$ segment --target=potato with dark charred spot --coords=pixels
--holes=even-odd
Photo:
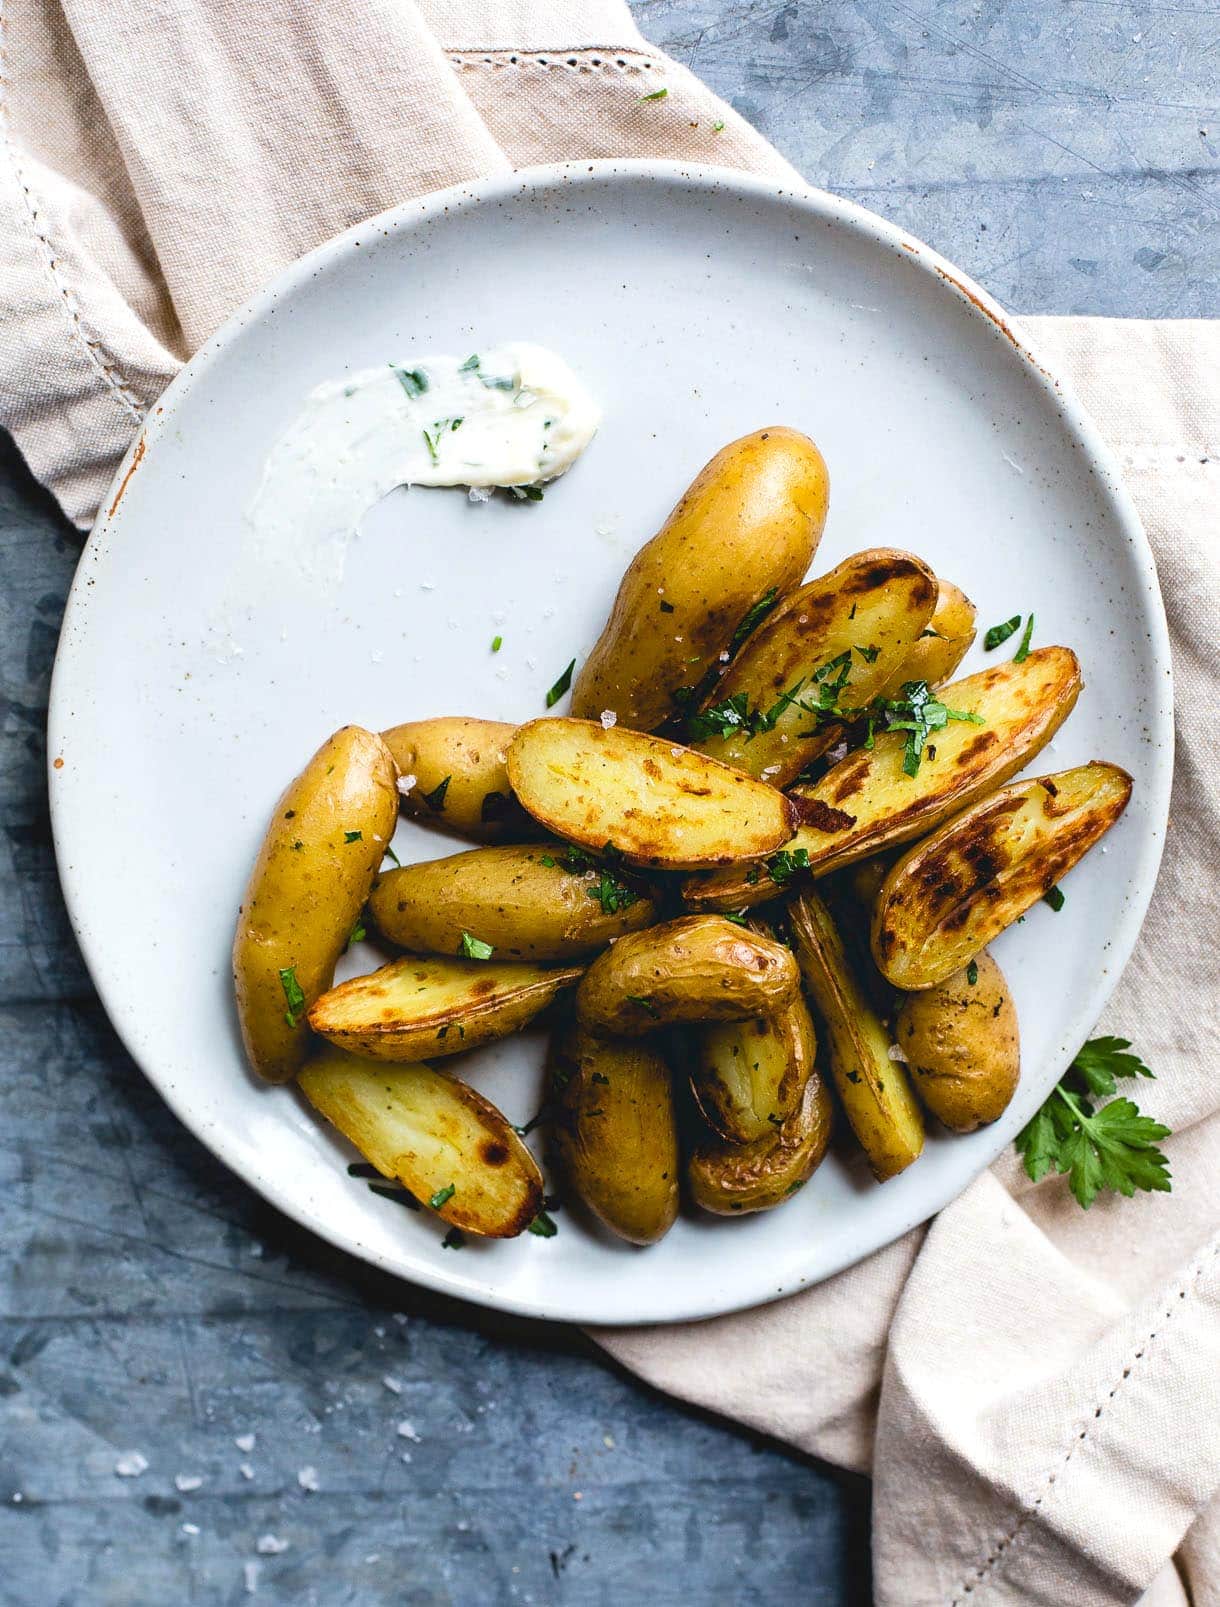
[[[372,974],[354,978],[328,991],[309,1009],[310,1028],[342,1049],[378,1060],[408,1062],[454,1055],[506,1036],[524,1027],[582,974],[582,967],[549,968],[513,962],[412,955],[387,964]]]
[[[813,1068],[817,1040],[808,1009],[799,993],[787,1007],[768,1017],[698,1026],[691,1034],[689,1061],[690,1081],[695,1100],[710,1127],[729,1143],[739,1145],[774,1136],[776,1128],[794,1111]]]
[[[613,869],[558,844],[489,846],[430,861],[403,866],[380,875],[369,900],[369,914],[376,928],[391,943],[416,953],[458,954],[465,934],[492,947],[497,958],[562,963],[595,954],[613,939],[653,923],[657,909],[645,889]]]
[[[738,1021],[783,1011],[796,995],[800,978],[793,955],[785,946],[716,915],[683,917],[622,938],[590,966],[577,992],[576,1007],[581,1022],[598,1032],[636,1037],[666,1026],[696,1022]]]
[[[402,810],[417,820],[479,843],[527,838],[531,833],[528,818],[512,796],[505,763],[507,746],[516,728],[512,724],[465,717],[441,717],[400,724],[382,733],[400,772]]]
[[[910,648],[899,670],[890,683],[892,696],[906,683],[922,681],[937,687],[954,673],[973,643],[976,633],[976,608],[964,592],[950,582],[939,579],[935,610],[920,636]]]
[[[553,1045],[552,1084],[557,1106],[551,1138],[556,1165],[581,1200],[613,1233],[637,1245],[648,1245],[662,1238],[676,1219],[679,1202],[679,1155],[675,1113],[669,1067],[655,1046],[638,1040],[607,1039],[575,1024]]]
[[[622,580],[608,623],[575,680],[571,713],[592,720],[611,710],[620,724],[643,732],[657,728],[677,712],[676,696],[695,685],[717,662],[755,606],[786,593],[803,579],[820,539],[828,505],[827,467],[813,442],[793,429],[771,426],[728,444],[707,464],[672,511],[661,531],[638,552]]]
[[[515,1237],[526,1229],[542,1208],[543,1188],[539,1167],[501,1112],[474,1089],[421,1063],[393,1066],[381,1065],[327,1046],[300,1072],[299,1085],[310,1103],[345,1136],[384,1177],[397,1179],[420,1203],[429,1206],[455,1228],[489,1237]]]
[[[906,996],[895,1023],[896,1042],[905,1055],[916,1094],[931,1113],[953,1131],[964,1133],[996,1120],[1008,1106],[1017,1087],[1020,1069],[1019,1035],[1016,1011],[1000,967],[986,952],[933,988]]]
[[[706,1211],[722,1215],[735,1215],[772,1209],[790,1199],[811,1176],[825,1155],[832,1127],[833,1108],[829,1090],[816,1068],[812,1068],[796,1110],[772,1133],[745,1144],[706,1141],[692,1152],[686,1170],[693,1201]]]
[[[348,942],[395,827],[397,812],[394,761],[381,738],[366,730],[349,725],[327,740],[279,799],[246,888],[231,953],[239,1022],[250,1066],[262,1077],[274,1083],[288,1081],[303,1063],[309,1042],[306,1010],[331,984],[336,963]]]
[[[921,560],[899,550],[878,548],[855,554],[821,577],[792,593],[763,621],[706,696],[702,707],[689,721],[690,740],[697,749],[782,789],[794,780],[805,767],[840,741],[844,726],[829,716],[827,707],[862,708],[891,684],[931,616],[936,594],[936,578]]]
[[[874,907],[871,948],[880,971],[894,986],[906,990],[928,989],[944,981],[1048,892],[1120,818],[1132,793],[1132,777],[1114,764],[1095,762],[1081,767],[1015,783],[972,805],[903,855],[889,872]]]

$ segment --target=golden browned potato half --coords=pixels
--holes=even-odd
[[[617,871],[567,869],[564,864],[578,864],[561,844],[485,847],[388,871],[379,877],[369,900],[369,913],[378,931],[391,943],[414,952],[457,955],[465,933],[493,947],[496,958],[565,963],[594,954],[615,938],[653,923],[657,913],[652,899],[623,879]]]
[[[655,1047],[642,1041],[602,1038],[576,1025],[556,1043],[552,1059],[553,1084],[558,1105],[552,1130],[553,1155],[567,1181],[588,1207],[613,1233],[639,1246],[655,1243],[671,1228],[679,1207],[679,1159],[676,1123],[669,1068]]]
[[[762,1138],[774,1139],[777,1127],[795,1110],[814,1064],[816,1037],[807,1006],[798,993],[788,1006],[771,1016],[699,1026],[691,1033],[690,1078],[694,1098],[710,1127],[730,1144],[745,1145]]]
[[[693,747],[782,789],[841,738],[843,725],[819,712],[826,700],[845,709],[865,707],[891,683],[931,617],[936,595],[936,578],[920,559],[893,549],[871,549],[846,559],[827,574],[797,590],[781,603],[752,635],[707,696],[702,710],[689,721]]]
[[[452,1055],[509,1035],[527,1024],[583,973],[580,967],[545,969],[536,965],[446,957],[408,956],[330,990],[313,1005],[307,1018],[312,1029],[342,1049],[378,1060],[407,1062]]]
[[[918,1158],[924,1143],[924,1123],[904,1067],[890,1056],[891,1039],[852,970],[831,914],[815,893],[807,892],[790,904],[789,915],[797,957],[807,991],[825,1028],[831,1073],[850,1125],[866,1154],[875,1177],[881,1182],[899,1173]]]
[[[612,710],[621,725],[647,732],[676,713],[675,695],[695,685],[729,647],[737,630],[761,601],[787,592],[805,576],[821,535],[829,502],[826,465],[813,442],[793,429],[774,427],[749,434],[725,447],[704,468],[671,513],[661,531],[638,552],[623,578],[607,625],[575,681],[571,708],[575,716],[595,719]]]
[[[578,719],[550,718],[533,721],[517,730],[507,752],[511,786],[526,809],[549,830],[596,853],[609,844],[629,864],[669,869],[733,863],[758,857],[778,848],[793,833],[792,809],[783,794],[735,769],[665,739]]]
[[[542,1208],[543,1184],[537,1164],[500,1111],[475,1090],[423,1063],[397,1066],[380,1065],[333,1048],[326,1048],[300,1072],[299,1083],[310,1103],[346,1137],[386,1178],[396,1178],[414,1197],[456,1228],[489,1237],[506,1238],[521,1234]]]
[[[882,887],[873,915],[872,946],[879,969],[895,986],[908,991],[934,987],[956,971],[1056,885],[1120,817],[1131,795],[1132,778],[1115,764],[1098,762],[1014,784],[975,804],[916,845],[895,864]]]
[[[1051,645],[1031,653],[1023,662],[1008,661],[939,689],[936,696],[947,708],[977,716],[980,723],[954,719],[932,735],[914,777],[904,769],[906,733],[898,729],[877,734],[873,748],[859,747],[831,768],[819,782],[790,792],[803,823],[783,850],[788,856],[807,857],[805,867],[815,878],[930,832],[944,820],[1004,783],[1044,747],[1071,712],[1082,686],[1079,664],[1072,650]],[[764,867],[735,867],[685,882],[682,894],[689,908],[741,910],[776,896],[775,885]]]
[[[1020,1068],[1019,1034],[1016,1011],[1001,970],[989,954],[981,952],[971,966],[955,972],[936,987],[907,996],[896,1019],[895,1038],[907,1057],[908,1069],[917,1095],[930,1112],[952,1130],[965,1133],[997,1119],[1008,1106],[1017,1087]]]
[[[512,724],[465,717],[442,717],[400,724],[382,733],[403,779],[402,809],[413,817],[479,843],[529,836],[527,818],[512,796],[505,764],[506,748],[515,728]]]
[[[810,1177],[825,1155],[832,1127],[833,1107],[828,1087],[814,1068],[805,1084],[799,1104],[777,1130],[746,1144],[706,1141],[695,1148],[688,1162],[687,1173],[692,1199],[705,1210],[719,1215],[741,1214],[771,1209],[791,1198]]]
[[[331,736],[279,799],[252,872],[239,913],[232,958],[238,1017],[250,1066],[272,1083],[290,1080],[303,1062],[308,1045],[307,1009],[331,984],[336,962],[348,942],[396,824],[397,804],[394,761],[380,737],[351,725]]]
[[[792,953],[780,943],[713,915],[683,917],[620,939],[590,966],[577,992],[577,1014],[586,1026],[609,1035],[638,1036],[664,1026],[687,1023],[742,1020],[783,1010],[796,995],[800,977]]]
[[[906,682],[923,681],[930,686],[938,686],[955,672],[974,641],[976,630],[976,608],[968,597],[952,583],[939,579],[935,610],[920,636],[912,645],[890,685],[895,694]]]

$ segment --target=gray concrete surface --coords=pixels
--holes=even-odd
[[[0,1603],[29,1607],[247,1602],[343,1604],[808,1604],[831,1607],[868,1602],[866,1485],[655,1397],[605,1365],[573,1334],[470,1311],[375,1276],[276,1216],[184,1133],[130,1063],[95,1002],[63,916],[51,853],[45,801],[43,723],[57,627],[79,546],[5,444],[0,447],[0,809],[6,860],[0,871]],[[733,3],[728,0],[637,0],[641,27],[749,115],[810,178],[896,218],[965,266],[1014,310],[1149,316],[1217,315],[1220,8],[1073,0]],[[118,1477],[115,1463],[135,1451],[149,1463],[137,1477]]]

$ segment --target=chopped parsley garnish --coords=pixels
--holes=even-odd
[[[972,959],[966,967],[966,975],[967,983],[971,986],[976,986],[978,979],[978,968],[977,961]]]
[[[544,1104],[524,1125],[514,1125],[513,1131],[522,1138],[527,1137],[537,1126],[550,1119],[551,1112],[550,1107]]]
[[[588,888],[588,896],[598,901],[604,913],[610,915],[629,908],[638,901],[639,895],[625,883],[617,879],[609,871],[602,869],[597,882]]]
[[[479,370],[480,360],[478,354],[474,353],[459,367],[459,372],[470,372]]]
[[[435,1211],[439,1211],[456,1194],[456,1187],[453,1182],[445,1187],[440,1189],[433,1194],[428,1202],[430,1208]]]
[[[427,793],[420,794],[423,801],[430,810],[436,813],[444,812],[446,794],[453,776],[447,775],[437,786]]]
[[[727,912],[722,912],[722,918],[738,926],[746,926],[747,922],[746,915],[742,912]]]
[[[366,936],[366,928],[362,919],[358,919],[349,936],[347,943],[348,948],[352,943],[362,941]]]
[[[353,842],[362,840],[362,831],[358,829],[353,831],[345,831],[344,836],[345,843],[349,844]]]
[[[654,1018],[659,1018],[659,1011],[651,999],[642,996],[629,995],[625,996],[627,1001],[637,1005],[643,1009]]]
[[[305,1009],[306,1003],[305,995],[297,980],[294,965],[279,970],[279,977],[287,1005],[285,1020],[290,1028],[295,1028]]]
[[[595,873],[598,879],[587,887],[587,895],[599,902],[605,914],[614,914],[629,908],[639,900],[640,893],[579,847],[569,845],[558,859],[549,854],[540,856],[539,863],[549,868],[560,868],[573,875],[584,876]],[[613,861],[621,857],[610,842],[603,849],[603,858]]]
[[[494,946],[473,936],[468,931],[462,931],[458,952],[459,956],[479,960],[485,960],[490,959],[494,952]]]
[[[451,1227],[441,1241],[441,1248],[458,1250],[465,1246],[465,1236],[459,1228]]]
[[[778,600],[778,590],[773,587],[767,590],[760,599],[751,606],[737,626],[730,641],[728,650],[731,657],[735,656],[737,652],[748,637],[774,608]]]
[[[421,431],[421,432],[429,453],[430,461],[435,466],[440,462],[436,448],[436,441],[439,437],[440,433],[438,429],[435,439],[426,428]]]
[[[519,486],[515,485],[506,488],[517,501],[524,501],[539,502],[543,500],[544,494],[543,489],[539,484]]]
[[[392,846],[387,845],[384,851],[385,856],[392,860],[395,866],[401,866],[401,862]]]
[[[712,131],[715,135],[721,132],[725,129],[725,124],[723,120],[718,120],[712,124]]]
[[[545,703],[548,709],[554,706],[569,689],[571,684],[576,661],[574,657],[546,694]]]
[[[809,853],[804,847],[793,850],[781,850],[767,860],[766,867],[773,882],[778,886],[784,886],[796,873],[810,868]]]
[[[1024,662],[1029,655],[1033,628],[1035,623],[1035,616],[1032,612],[1028,617],[1019,647],[1014,655],[1013,662],[1018,663]]]
[[[732,695],[720,703],[691,716],[688,725],[688,734],[691,741],[700,741],[714,735],[726,738],[735,732],[750,729],[749,694],[743,691]]]
[[[863,646],[857,645],[852,649],[870,664],[874,663],[878,657],[880,652],[880,648],[874,645]]]
[[[497,635],[492,639],[490,651],[494,654],[499,652],[503,644],[503,639],[502,635]]]
[[[485,794],[480,805],[480,818],[483,823],[492,823],[502,820],[508,815],[511,804],[510,796],[495,790]]]
[[[1066,901],[1065,896],[1058,886],[1054,884],[1043,896],[1043,901],[1056,913],[1062,909]]]
[[[528,1229],[530,1233],[543,1238],[553,1238],[558,1232],[557,1225],[546,1211],[542,1210],[529,1224]]]
[[[675,612],[675,606],[664,599],[660,599],[659,606],[660,611],[667,614],[671,614]]]
[[[917,775],[928,737],[935,731],[943,729],[951,720],[980,724],[986,723],[978,713],[950,709],[936,699],[925,681],[906,682],[898,699],[877,699],[869,715],[868,734],[864,746],[871,749],[874,741],[874,726],[879,718],[883,723],[883,730],[907,732],[903,768],[908,777]]]
[[[1132,1100],[1114,1097],[1118,1078],[1152,1078],[1153,1074],[1130,1049],[1130,1041],[1114,1037],[1102,1037],[1086,1043],[1040,1110],[1014,1140],[1030,1177],[1035,1183],[1052,1170],[1068,1175],[1070,1191],[1082,1207],[1087,1209],[1100,1192],[1110,1190],[1130,1198],[1136,1190],[1169,1192],[1172,1186],[1167,1159],[1157,1145],[1171,1133],[1168,1127],[1142,1114]]]
[[[662,88],[641,96],[640,98],[641,102],[657,101],[667,97],[668,91],[667,87]]]
[[[1003,622],[989,628],[986,632],[984,638],[984,649],[990,652],[1004,643],[1020,627],[1022,616],[1018,614]]]
[[[429,390],[429,378],[424,370],[408,370],[390,364],[392,371],[407,395],[412,398],[416,398]]]

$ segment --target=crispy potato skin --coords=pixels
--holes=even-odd
[[[903,1066],[889,1057],[890,1038],[851,968],[839,933],[825,904],[811,891],[791,902],[789,915],[796,953],[807,992],[825,1029],[830,1070],[847,1118],[868,1158],[874,1176],[881,1181],[898,1174],[917,1159],[923,1148],[924,1124]]]
[[[895,986],[909,991],[935,987],[965,964],[1053,887],[1115,823],[1129,802],[1132,777],[1115,765],[1098,763],[1016,783],[976,803],[916,845],[895,864],[882,887],[873,914],[872,947],[880,971]]]
[[[880,732],[872,750],[857,749],[831,768],[816,785],[795,787],[790,794],[804,822],[785,846],[789,852],[805,849],[815,878],[928,833],[952,815],[1003,784],[1046,745],[1074,707],[1083,683],[1075,654],[1066,648],[1051,645],[1031,653],[1021,665],[1009,660],[943,688],[937,695],[949,708],[983,715],[984,725],[953,721],[935,735],[936,760],[925,759],[914,778],[903,772],[904,732]],[[683,900],[692,909],[741,910],[776,896],[769,876],[736,866],[685,882]]]
[[[446,1222],[465,1231],[495,1238],[515,1237],[524,1231],[542,1207],[543,1181],[537,1164],[500,1111],[474,1089],[423,1064],[384,1066],[327,1046],[302,1070],[298,1082],[308,1100],[386,1177],[398,1179],[423,1205],[453,1185],[452,1195],[435,1209]]]
[[[349,1052],[378,1060],[408,1062],[457,1054],[504,1037],[525,1026],[583,973],[581,966],[547,969],[534,965],[436,957],[406,956],[362,977],[352,979],[325,993],[309,1010],[309,1024],[316,1033]]]
[[[958,587],[942,579],[937,581],[938,591],[935,609],[926,630],[937,632],[935,636],[924,634],[912,644],[901,667],[890,682],[891,695],[909,681],[925,681],[930,686],[937,686],[948,680],[958,667],[973,643],[976,633],[976,607]]]
[[[791,951],[772,940],[714,915],[683,917],[622,938],[590,966],[577,992],[576,1005],[579,1021],[596,1032],[633,1037],[675,1024],[742,1020],[783,1010],[796,995],[800,977]]]
[[[817,702],[818,686],[812,677],[846,652],[850,655],[849,673],[838,700],[845,707],[863,707],[890,685],[931,617],[936,597],[936,579],[922,560],[899,550],[878,548],[858,553],[785,599],[753,633],[705,699],[704,709],[744,693],[751,712],[768,712],[792,687],[801,686],[801,696]],[[783,789],[811,762],[836,744],[844,733],[841,724],[821,723],[793,702],[778,716],[771,730],[754,734],[736,728],[726,736],[715,734],[691,744],[699,750]]]
[[[987,952],[977,955],[977,978],[972,986],[964,967],[934,988],[906,996],[895,1023],[895,1040],[907,1055],[908,1067],[917,1096],[932,1114],[953,1131],[965,1133],[997,1119],[1009,1105],[1018,1084],[1020,1068],[1019,1032],[1016,1011],[1001,970]]]
[[[559,862],[564,850],[561,844],[489,846],[392,870],[378,877],[369,900],[369,913],[378,931],[393,944],[417,953],[456,954],[464,931],[493,946],[496,958],[565,963],[595,954],[613,939],[651,924],[657,916],[654,902],[643,894],[627,908],[608,915],[591,893],[597,878],[567,872]]]
[[[627,864],[671,870],[734,863],[773,852],[791,836],[794,823],[792,807],[784,794],[722,763],[665,739],[618,727],[606,729],[598,722],[555,717],[533,721],[518,730],[508,749],[508,772],[516,795],[535,819],[557,835],[597,853],[610,843]]]
[[[694,1030],[690,1061],[690,1080],[695,1101],[709,1126],[727,1142],[739,1145],[774,1136],[776,1127],[791,1114],[809,1077],[816,1051],[816,1038],[807,1007],[798,994],[788,1006],[769,1017],[758,1017],[745,1021],[704,1025]]]
[[[551,1142],[557,1166],[587,1207],[616,1235],[640,1246],[662,1239],[675,1220],[679,1204],[679,1154],[676,1122],[669,1068],[656,1047],[643,1041],[603,1038],[575,1024],[554,1044],[551,1065],[557,1107]]]
[[[776,1131],[745,1144],[705,1142],[692,1151],[686,1170],[692,1200],[704,1210],[720,1215],[734,1215],[771,1209],[786,1202],[808,1180],[825,1155],[832,1128],[833,1108],[828,1086],[813,1067],[805,1084],[797,1107]]]
[[[528,819],[511,794],[505,762],[506,750],[515,728],[512,724],[465,717],[442,717],[400,724],[382,734],[402,777],[415,776],[415,785],[400,798],[403,811],[415,819],[475,842],[494,842],[529,837]],[[439,803],[427,802],[448,781]]]
[[[661,531],[638,552],[623,578],[607,624],[576,679],[571,705],[574,716],[597,719],[604,710],[614,711],[620,724],[643,732],[657,728],[675,713],[674,692],[695,684],[729,644],[744,615],[772,589],[782,595],[800,582],[812,561],[825,521],[830,491],[826,466],[814,442],[793,429],[773,427],[752,433],[726,446],[706,465],[672,511]]]
[[[309,1035],[304,1012],[330,985],[336,963],[350,936],[398,819],[395,764],[380,736],[350,725],[329,738],[278,800],[239,909],[232,961],[238,1016],[251,1069],[271,1083],[291,1080],[306,1056]],[[294,1024],[290,1024],[281,971],[291,968],[306,1000]]]

